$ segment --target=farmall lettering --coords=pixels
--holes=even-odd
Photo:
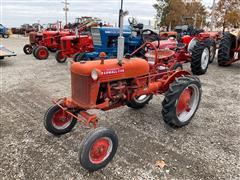
[[[124,68],[115,68],[111,69],[107,69],[102,72],[102,75],[107,75],[120,74],[125,72]]]

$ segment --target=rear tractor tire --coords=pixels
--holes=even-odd
[[[163,107],[162,112],[163,120],[169,125],[175,127],[181,127],[186,125],[190,122],[197,110],[200,102],[201,100],[201,95],[202,93],[200,80],[196,77],[190,76],[185,76],[187,77],[182,77],[178,78],[170,85],[169,90],[165,93],[165,98],[162,104]]]
[[[31,44],[26,44],[23,48],[24,53],[27,55],[28,55],[32,54],[33,50],[33,48]]]
[[[116,153],[118,145],[118,138],[116,134],[113,129],[107,128],[102,128],[104,127],[100,128],[97,128],[89,132],[85,138],[83,140],[80,145],[79,156],[79,161],[83,168],[91,172],[96,171],[103,168],[108,165],[113,158]]]
[[[231,49],[234,49],[236,45],[236,37],[233,35],[229,33],[225,33],[220,42],[218,54],[218,65],[221,66],[229,66],[228,62],[233,58],[234,58],[234,52],[231,52]]]
[[[36,48],[34,52],[35,57],[39,60],[44,60],[48,59],[49,55],[49,53],[46,47],[42,46],[39,46],[38,48],[37,46],[37,50]]]
[[[67,58],[65,57],[64,56],[61,50],[58,50],[55,55],[55,58],[58,63],[62,63],[66,62]]]
[[[192,48],[191,63],[191,69],[193,73],[193,74],[198,75],[202,75],[206,73],[207,71],[210,60],[210,54],[209,47],[206,40],[201,42],[197,42],[193,49]]]
[[[62,135],[67,133],[71,131],[74,127],[77,121],[76,119],[67,113],[62,110],[58,105],[54,105],[47,110],[44,117],[44,125],[47,131],[54,135]]]
[[[140,109],[144,107],[145,105],[149,103],[149,102],[153,97],[153,95],[142,95],[142,96],[134,98],[133,100],[127,103],[127,106],[134,109]]]

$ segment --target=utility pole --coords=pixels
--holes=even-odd
[[[69,10],[68,6],[69,4],[67,1],[68,0],[63,1],[65,2],[62,2],[64,5],[63,11],[65,12],[65,22],[67,26],[68,22],[68,16],[67,15],[69,14],[67,14]]]
[[[213,0],[212,10],[211,14],[212,12],[211,21],[210,27],[211,31],[213,31],[215,20],[215,16],[216,4],[216,0]]]

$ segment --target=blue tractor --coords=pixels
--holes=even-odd
[[[9,37],[8,30],[8,29],[1,24],[0,25],[0,35],[4,38],[8,38]]]
[[[78,53],[74,55],[73,59],[75,62],[92,60],[99,59],[99,55],[102,51],[106,53],[106,59],[115,58],[117,55],[118,41],[119,33],[119,28],[113,27],[96,27],[91,29],[91,33],[95,50],[94,52],[84,53]],[[125,39],[124,53],[126,54],[131,53],[142,45],[145,41],[149,40],[153,41],[158,39],[158,34],[148,29],[143,30],[143,24],[131,23],[133,22],[129,21],[130,25],[131,26],[125,26],[124,30],[123,31],[123,35]],[[142,55],[144,55],[144,52],[142,52]],[[141,54],[138,55],[141,56]]]

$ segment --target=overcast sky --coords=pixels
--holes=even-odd
[[[63,4],[61,2],[65,0],[0,0],[1,23],[9,27],[19,26],[25,23],[33,24],[39,20],[42,24],[50,22],[55,22],[58,20],[64,20]],[[118,11],[120,7],[120,0],[67,0],[70,4],[69,20],[74,21],[75,17],[88,16],[93,16],[101,18],[104,21],[113,23],[118,21]],[[130,15],[136,17],[141,22],[147,24],[149,20],[153,19],[155,12],[152,6],[157,0],[124,0],[124,9],[129,11]],[[204,0],[205,5],[211,5],[212,0]]]

